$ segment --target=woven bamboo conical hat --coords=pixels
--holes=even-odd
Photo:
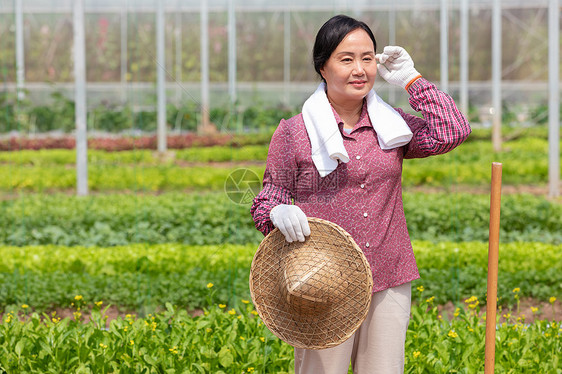
[[[284,341],[297,348],[318,349],[329,348],[340,344],[350,338],[366,317],[370,304],[373,284],[370,266],[361,250],[347,232],[334,223],[316,218],[308,218],[311,233],[304,242],[288,243],[282,233],[275,228],[260,244],[252,262],[250,276],[250,289],[253,302],[260,317],[271,332]]]

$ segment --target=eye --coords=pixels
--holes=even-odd
[[[370,62],[374,59],[371,57],[366,57],[362,59],[364,60],[362,61]]]
[[[347,57],[345,58],[344,59],[343,57],[342,62],[350,62],[353,60],[351,58]]]

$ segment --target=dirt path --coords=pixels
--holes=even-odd
[[[558,299],[552,304],[546,301],[539,301],[529,298],[525,298],[520,301],[519,310],[515,307],[511,309],[503,308],[497,314],[500,323],[506,322],[511,323],[518,323],[518,316],[521,322],[532,324],[536,320],[544,320],[562,322],[562,302]],[[122,309],[115,306],[110,306],[107,310],[106,329],[111,321],[120,318],[124,319],[127,315],[139,317],[136,311]],[[75,309],[69,308],[57,308],[44,313],[51,318],[64,318],[75,319],[74,315]],[[444,305],[438,305],[438,309],[440,313],[450,320],[452,319],[456,308],[451,301]],[[81,310],[81,320],[85,323],[91,322],[91,309]],[[192,316],[197,317],[203,315],[202,310],[198,309],[189,311]],[[485,313],[485,305],[481,306],[480,314]],[[0,314],[0,320],[4,321],[4,314]],[[20,320],[25,320],[24,316],[20,314]],[[532,308],[538,308],[534,313]],[[32,313],[28,310],[28,315]]]
[[[519,307],[515,306],[510,309],[504,307],[497,311],[497,317],[499,317],[499,322],[501,323],[505,322],[514,323],[518,322],[518,318],[525,323],[533,323],[536,319],[562,322],[562,303],[560,300],[556,300],[553,304],[545,301],[539,301],[529,298],[520,300]],[[447,318],[452,320],[456,307],[449,301],[446,305],[438,305],[438,309],[442,314],[446,314]],[[484,313],[486,309],[486,305],[481,305],[480,314]],[[534,312],[532,308],[537,308]]]

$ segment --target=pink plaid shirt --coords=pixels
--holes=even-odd
[[[270,210],[278,204],[294,204],[300,207],[308,217],[317,217],[336,223],[348,232],[363,251],[372,269],[374,286],[373,293],[417,279],[419,275],[407,228],[402,199],[402,162],[404,158],[421,158],[448,152],[463,142],[471,132],[468,122],[458,109],[450,96],[436,89],[434,85],[421,77],[409,87],[409,101],[412,108],[424,115],[420,118],[397,109],[414,134],[412,140],[405,146],[385,151],[381,150],[364,102],[360,118],[349,135],[343,129],[343,123],[335,111],[335,116],[343,137],[344,145],[350,158],[349,163],[340,163],[335,170],[322,179],[311,158],[311,146],[301,114],[280,122],[270,143],[262,190],[254,200],[251,211],[257,229],[266,235],[274,228],[269,216]]]

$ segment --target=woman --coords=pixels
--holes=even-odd
[[[404,216],[401,185],[403,159],[425,157],[448,152],[464,141],[471,131],[467,120],[458,110],[451,97],[440,91],[418,73],[410,56],[402,47],[385,47],[381,54],[376,54],[376,41],[367,24],[341,14],[328,20],[318,32],[313,51],[314,65],[323,82],[303,107],[303,113],[280,123],[271,140],[262,190],[255,199],[251,211],[257,229],[266,235],[276,226],[285,236],[287,241],[304,241],[310,230],[306,217],[317,217],[334,222],[349,232],[364,253],[372,268],[374,285],[371,305],[367,318],[351,338],[337,347],[321,350],[295,349],[295,373],[347,373],[350,361],[356,373],[402,373],[404,369],[404,344],[410,314],[411,282],[419,276]],[[388,82],[408,90],[411,108],[422,113],[423,119],[389,107],[372,91],[377,72]]]

